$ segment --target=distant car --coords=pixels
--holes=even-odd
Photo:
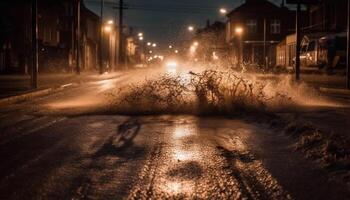
[[[339,69],[344,68],[346,61],[346,47],[347,39],[345,33],[338,34],[326,34],[320,37],[314,36],[305,36],[302,41],[301,48],[301,53],[300,57],[301,63],[301,67],[306,68],[310,68],[315,67],[320,68],[325,68],[329,70],[335,69]],[[293,60],[295,63],[295,58]]]

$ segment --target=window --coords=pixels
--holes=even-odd
[[[253,19],[249,20],[248,19],[246,24],[248,32],[252,33],[256,33],[257,31],[257,20]]]
[[[270,28],[270,32],[273,34],[280,34],[281,32],[281,21],[277,19],[273,19],[275,20],[271,20]]]

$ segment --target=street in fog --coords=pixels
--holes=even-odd
[[[341,200],[350,198],[350,0],[247,0],[243,1],[223,0],[54,0],[0,0],[0,200],[41,200],[92,199],[96,200],[143,199],[169,199],[314,200]]]

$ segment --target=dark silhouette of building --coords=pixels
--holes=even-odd
[[[0,72],[23,72],[27,71],[28,67],[28,59],[30,55],[31,41],[31,27],[30,10],[29,8],[30,4],[23,1],[1,1],[0,4],[0,65]]]
[[[295,13],[284,6],[284,3],[278,6],[266,0],[247,0],[242,5],[233,10],[227,15],[229,19],[227,25],[227,29],[226,38],[231,47],[231,53],[235,62],[238,63],[242,62],[252,64],[263,65],[267,64],[273,66],[275,61],[275,45],[279,43],[287,35],[294,31],[295,23]]]
[[[227,56],[227,46],[225,38],[226,31],[225,33],[226,28],[225,23],[224,23],[217,21],[212,24],[211,25],[209,20],[207,20],[206,28],[205,26],[203,29],[198,30],[194,39],[194,42],[198,42],[197,52],[195,52],[199,55],[200,55],[204,56],[196,59],[206,61],[212,61],[222,59]]]
[[[76,32],[77,22],[77,0],[38,0],[38,27],[39,59],[39,72],[73,72],[76,62],[77,42]],[[31,45],[31,1],[17,0],[13,1],[7,0],[1,1],[0,10],[1,14],[0,19],[0,73],[27,73],[30,71]],[[89,63],[96,63],[97,50],[99,25],[99,17],[87,9],[82,2],[81,7],[81,35],[80,48],[82,53],[81,60],[83,64],[82,68],[88,69],[93,67]]]
[[[100,17],[88,9],[83,5],[81,12],[82,14],[81,19],[81,41],[82,39],[81,47],[82,57],[81,55],[82,63],[82,69],[85,70],[98,70],[98,58],[99,34],[100,34],[99,30],[101,26],[100,23]]]
[[[308,9],[309,13],[309,26],[303,29],[305,31],[320,32],[339,32],[347,30],[347,14],[348,16],[347,7],[347,0],[322,0],[319,4],[314,5],[310,5]]]
[[[331,68],[343,65],[343,67],[346,60],[346,40],[347,18],[348,13],[347,10],[347,0],[321,0],[316,4],[312,4],[308,6],[306,11],[308,18],[308,23],[302,26],[301,59],[301,67],[306,68],[322,68],[325,66]],[[289,35],[280,43],[278,45],[276,49],[277,53],[276,58],[276,62],[278,66],[289,67],[294,67],[294,62],[296,55],[296,48],[295,35]]]

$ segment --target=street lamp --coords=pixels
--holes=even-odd
[[[111,25],[115,22],[112,20],[108,20],[107,23],[109,25]]]
[[[174,51],[176,55],[177,54],[180,52],[177,50]]]
[[[140,42],[141,41],[145,40],[144,39],[143,36],[139,37]]]
[[[243,28],[241,27],[236,27],[235,29],[235,33],[239,35],[242,35],[243,31]]]
[[[190,48],[190,53],[193,54],[196,52],[197,48],[195,45],[192,45]]]
[[[147,46],[151,46],[153,44],[151,42],[147,42]]]
[[[194,42],[193,44],[196,48],[197,46],[198,48],[199,44],[198,42]]]
[[[139,37],[143,37],[143,33],[141,32],[139,33],[138,34]]]
[[[219,12],[223,15],[227,14],[227,9],[225,8],[220,8]]]
[[[240,66],[243,62],[243,42],[242,37],[243,31],[244,31],[242,27],[237,27],[235,28],[235,32],[239,37],[239,50],[238,63]]]
[[[104,29],[104,31],[108,33],[112,31],[112,27],[110,26],[105,26]]]
[[[193,26],[189,26],[188,29],[188,31],[193,32],[194,31],[194,27]]]
[[[174,47],[171,45],[169,45],[169,49],[172,49]]]
[[[153,42],[152,47],[157,47],[157,45],[158,44],[154,43]]]

